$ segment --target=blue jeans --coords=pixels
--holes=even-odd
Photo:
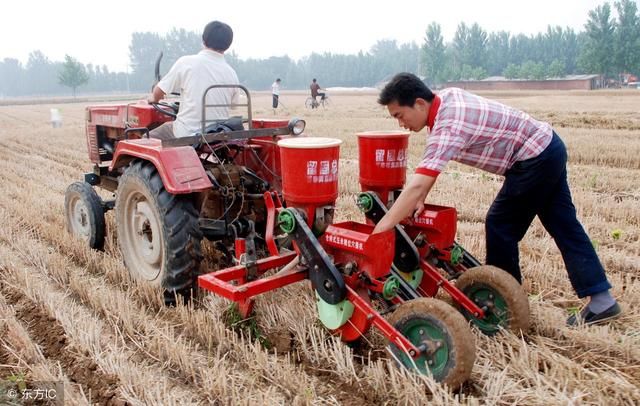
[[[504,183],[489,210],[485,222],[487,263],[506,270],[521,283],[518,246],[536,215],[554,240],[562,255],[572,286],[579,297],[589,296],[611,288],[599,259],[589,238],[577,218],[568,185],[566,168],[567,156],[565,145],[554,131],[551,143],[539,156],[524,161],[516,162],[505,174]]]

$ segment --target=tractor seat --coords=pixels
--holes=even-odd
[[[205,127],[205,134],[209,134],[223,132],[237,131],[244,130],[243,121],[241,116],[235,116],[224,120],[212,122],[212,123]],[[241,144],[247,141],[246,140],[239,140],[232,143]],[[197,143],[192,146],[197,149],[201,146],[202,143]],[[198,131],[195,135],[202,135]],[[215,142],[210,144],[216,144],[220,142]]]
[[[205,134],[215,133],[222,132],[235,131],[244,130],[243,122],[242,117],[238,116],[234,116],[236,117],[231,117],[225,120],[217,121],[213,122],[205,127]],[[200,136],[200,133],[195,134]]]

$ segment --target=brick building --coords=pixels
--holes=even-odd
[[[570,75],[560,78],[552,78],[541,80],[513,79],[509,79],[499,76],[490,77],[482,80],[458,81],[447,82],[441,87],[458,87],[467,90],[589,90],[602,88],[604,83],[601,75],[593,74],[585,75]]]

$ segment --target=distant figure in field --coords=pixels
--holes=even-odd
[[[317,82],[316,78],[312,78],[312,82],[310,85],[311,96],[313,100],[312,108],[316,108],[318,106],[317,97],[320,96],[323,101],[325,98],[326,93],[324,92],[320,92],[320,90],[322,90],[320,86]]]
[[[233,32],[230,26],[218,21],[212,21],[205,26],[202,36],[203,48],[198,54],[184,56],[178,59],[168,72],[154,88],[152,94],[148,97],[147,102],[156,103],[171,93],[180,93],[180,108],[175,121],[165,123],[150,132],[150,138],[167,139],[183,137],[193,135],[201,131],[202,119],[202,100],[205,90],[212,85],[235,85],[239,83],[236,73],[225,60],[224,53],[231,45],[233,38]],[[238,102],[239,93],[237,88],[221,88],[208,91],[206,104],[217,105],[234,104]],[[225,119],[229,117],[228,107],[212,107],[207,109],[207,119]]]
[[[282,79],[278,78],[273,82],[272,86],[272,106],[274,110],[274,114],[275,113],[275,109],[277,109],[279,105],[279,101],[280,87],[281,80]]]

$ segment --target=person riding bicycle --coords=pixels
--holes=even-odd
[[[313,77],[311,85],[310,83],[311,96],[313,99],[312,109],[318,107],[317,97],[320,96],[321,100],[325,100],[326,94],[325,92],[320,92],[322,89],[318,83],[317,82],[316,78],[314,78]]]

